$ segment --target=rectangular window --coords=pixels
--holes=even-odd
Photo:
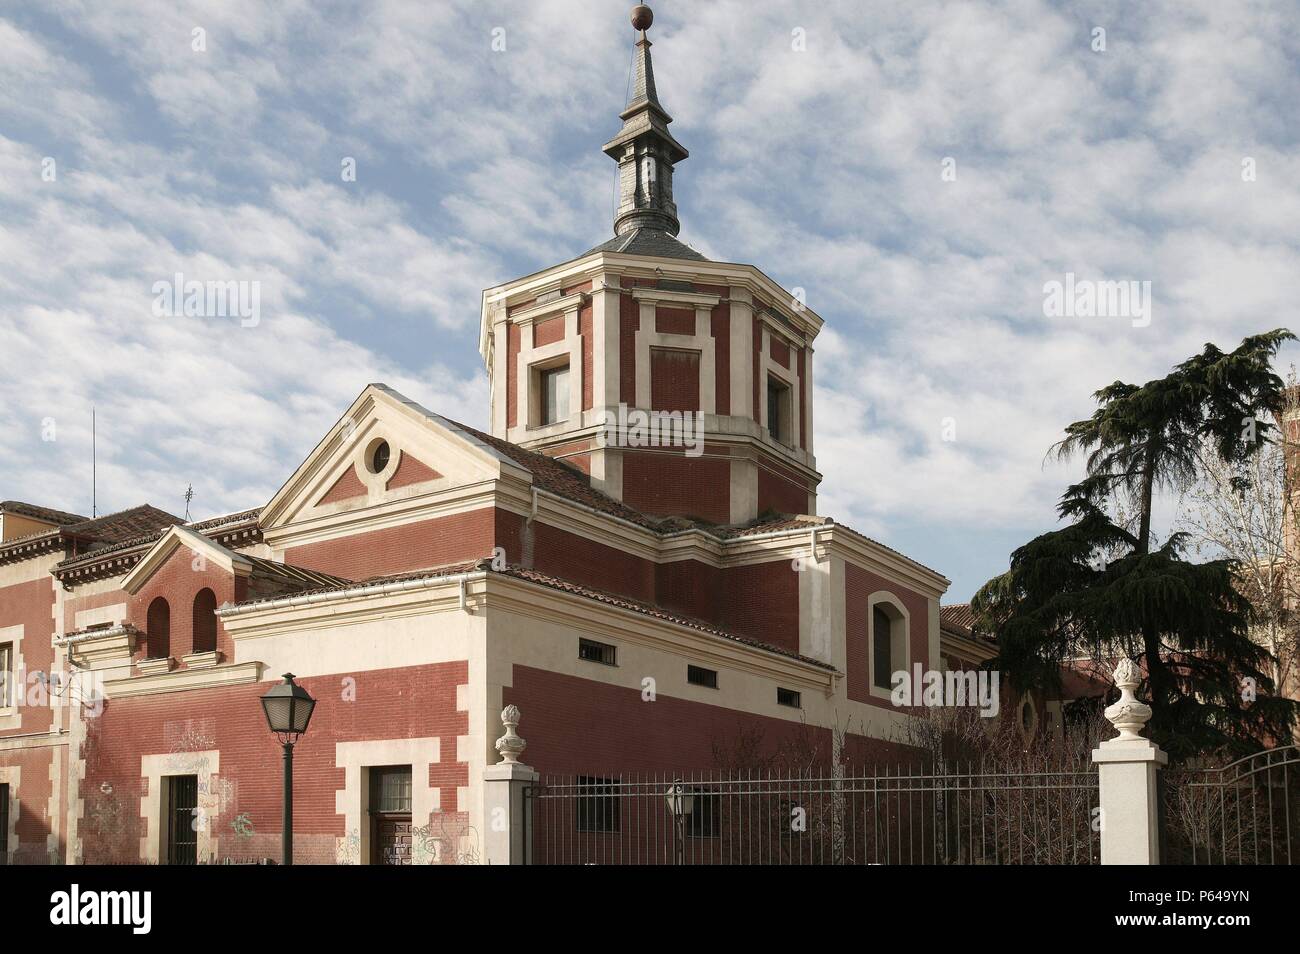
[[[790,388],[774,378],[769,377],[767,387],[767,427],[772,439],[782,443],[790,443]]]
[[[777,692],[777,704],[797,708],[801,708],[801,694],[797,691],[787,689],[778,687]]]
[[[200,824],[197,800],[197,776],[193,775],[163,777],[167,803],[167,817],[168,831],[166,860],[169,865],[197,865],[197,834]]]
[[[619,832],[619,808],[616,782],[612,779],[587,776],[577,776],[576,827],[578,832]]]
[[[688,665],[688,682],[691,684],[716,689],[718,685],[716,671],[693,665]]]
[[[889,615],[880,605],[873,608],[873,685],[878,688],[889,689],[892,684],[892,631],[893,621]]]
[[[695,788],[692,813],[688,816],[685,827],[685,832],[689,837],[706,838],[717,837],[720,829],[719,820],[720,799],[718,795],[705,789]]]
[[[561,366],[540,370],[539,391],[540,402],[539,425],[548,425],[567,420],[570,416],[569,403],[570,390],[569,379],[569,366],[565,364]]]
[[[7,707],[13,704],[12,700],[16,697],[13,691],[13,682],[15,678],[13,671],[13,643],[8,643],[0,644],[0,707]]]
[[[410,813],[412,800],[412,768],[408,766],[381,766],[370,768],[370,811],[377,813]]]
[[[616,665],[617,655],[617,650],[615,646],[584,638],[580,638],[579,647],[579,659],[600,663],[611,666]]]

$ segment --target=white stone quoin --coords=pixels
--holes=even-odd
[[[1157,773],[1168,761],[1167,753],[1140,734],[1152,713],[1151,708],[1136,698],[1133,691],[1140,685],[1141,674],[1137,664],[1126,658],[1117,663],[1113,678],[1122,698],[1105,710],[1106,718],[1120,731],[1118,736],[1103,742],[1093,752],[1093,760],[1098,766],[1100,790],[1101,864],[1153,865],[1159,863],[1159,825]]]

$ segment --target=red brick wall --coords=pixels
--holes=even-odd
[[[660,306],[655,313],[656,332],[660,334],[672,334],[693,336],[695,332],[695,313],[693,309],[666,308]]]
[[[809,495],[802,479],[797,477],[793,472],[772,463],[767,457],[760,459],[758,470],[758,498],[757,505],[759,514],[771,510],[779,513],[800,514],[809,512]]]
[[[16,850],[13,858],[14,864],[50,864],[47,837],[55,826],[49,814],[49,801],[53,784],[50,779],[50,767],[53,759],[64,757],[64,748],[42,747],[0,751],[0,766],[20,768],[20,779],[16,787],[10,784],[10,818],[17,811],[15,830],[16,845],[11,841],[8,847]]]
[[[511,427],[516,426],[518,418],[518,389],[519,385],[517,371],[518,358],[521,348],[521,330],[518,325],[511,323],[507,329],[506,393],[507,407],[507,425]]]
[[[23,672],[11,675],[11,691],[16,699],[25,699],[27,690],[26,678],[37,672],[49,673],[53,663],[53,650],[51,644],[54,626],[53,613],[55,598],[53,577],[47,575],[41,578],[0,588],[0,627],[23,625],[23,634],[17,650],[22,656]],[[52,723],[52,710],[47,706],[23,706],[21,728],[12,732],[0,731],[0,736],[7,734],[24,734],[49,730]],[[23,677],[24,683],[18,683],[19,676]]]
[[[721,627],[723,624],[725,597],[721,570],[694,560],[686,560],[662,564],[657,567],[656,586],[656,601],[659,605],[685,615],[711,622]]]
[[[619,322],[620,388],[620,401],[631,407],[636,406],[636,358],[635,337],[640,324],[639,315],[639,305],[629,292],[620,295]],[[624,278],[621,283],[625,289],[636,285],[635,280]]]
[[[659,694],[654,702],[642,701],[639,679],[656,673],[637,674],[638,688],[612,686],[586,679],[515,665],[511,685],[503,690],[503,703],[519,706],[533,734],[528,739],[527,762],[540,772],[568,774],[687,771],[725,768],[745,747],[741,734],[760,736],[756,755],[772,755],[790,746],[830,757],[830,730],[800,724]],[[685,659],[672,663],[686,666]]]
[[[799,445],[801,449],[807,449],[808,445],[807,420],[807,393],[805,368],[806,364],[806,349],[799,349],[797,353],[798,360],[797,365],[797,371],[799,378],[799,432],[800,436]]]
[[[726,617],[725,624],[730,631],[796,652],[799,648],[799,577],[787,559],[775,562],[730,568],[724,571]]]
[[[592,303],[589,301],[579,309],[578,320],[579,332],[581,336],[582,370],[582,410],[590,410],[593,406],[594,378],[594,334],[593,325],[594,315]]]
[[[876,698],[870,694],[869,662],[870,658],[868,597],[873,593],[882,590],[890,591],[907,608],[910,618],[910,652],[912,663],[920,662],[924,668],[930,668],[929,653],[929,606],[925,598],[858,566],[846,563],[845,572],[846,619],[845,631],[846,645],[846,686],[848,698],[855,701],[889,707],[889,701]]]
[[[386,485],[387,490],[392,490],[438,479],[443,475],[405,452],[402,452],[397,469]]]
[[[345,471],[318,502],[319,506],[365,495],[368,491],[357,474],[354,466],[350,466]]]
[[[625,450],[623,454],[623,499],[630,506],[651,514],[695,516],[718,524],[727,524],[730,519],[730,461],[707,456],[717,451],[706,446],[706,456],[690,458],[679,452]]]
[[[658,410],[696,412],[700,410],[700,355],[698,351],[652,348],[650,352],[651,396],[651,409]]]
[[[538,521],[530,525],[533,536],[533,567],[539,571],[598,589],[625,595],[637,600],[652,602],[655,594],[655,564],[594,540],[578,536]]]
[[[225,802],[218,815],[207,820],[218,839],[219,858],[280,858],[282,750],[267,730],[259,701],[268,683],[187,691],[180,706],[174,694],[108,700],[101,716],[91,722],[85,747],[86,775],[80,791],[85,804],[80,826],[86,863],[136,863],[146,823],[140,817],[140,800],[147,782],[140,777],[142,755],[216,749],[220,751],[219,779]],[[335,863],[335,837],[344,835],[344,817],[336,813],[335,792],[344,788],[344,770],[335,767],[335,743],[345,741],[439,736],[443,763],[430,766],[429,782],[440,789],[441,807],[453,829],[466,823],[456,788],[468,784],[468,765],[456,762],[456,736],[468,734],[468,714],[456,711],[456,687],[468,682],[468,663],[462,662],[298,679],[318,701],[309,730],[294,749],[294,790],[295,861],[302,863]],[[242,838],[231,825],[241,815],[253,827],[250,835]],[[355,679],[355,702],[343,699],[343,677]]]
[[[711,315],[711,333],[715,342],[715,403],[716,413],[720,415],[730,415],[730,303],[722,302],[713,308]]]
[[[790,364],[790,349],[787,343],[774,336],[769,339],[769,353],[772,360],[789,370]]]
[[[243,580],[237,586],[236,577],[215,563],[206,562],[201,569],[194,569],[195,554],[186,547],[178,547],[137,593],[128,598],[128,621],[142,631],[147,631],[147,609],[156,598],[165,598],[170,608],[170,654],[182,669],[181,657],[193,652],[193,607],[195,598],[202,589],[211,589],[216,597],[217,606],[243,598]],[[217,649],[228,660],[234,660],[234,643],[219,620],[217,626]],[[146,657],[146,647],[143,640],[133,656],[137,660]]]
[[[494,507],[482,509],[290,548],[284,554],[287,563],[360,581],[371,577],[409,572],[445,564],[489,556],[494,545]]]
[[[536,323],[533,328],[533,347],[542,347],[564,339],[565,335],[565,318],[561,317],[550,318]]]
[[[114,589],[99,593],[82,595],[77,588],[65,595],[64,604],[64,611],[63,632],[71,632],[78,628],[75,623],[76,614],[86,610],[126,603],[126,596],[120,589]]]

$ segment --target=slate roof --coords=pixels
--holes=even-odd
[[[582,257],[599,252],[605,252],[649,256],[707,262],[707,258],[667,232],[648,228],[639,228],[613,238],[585,252]]]

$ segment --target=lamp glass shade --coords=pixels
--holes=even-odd
[[[268,724],[272,732],[282,735],[297,736],[306,731],[316,702],[305,689],[293,682],[293,674],[285,674],[283,683],[276,685],[260,698]]]

